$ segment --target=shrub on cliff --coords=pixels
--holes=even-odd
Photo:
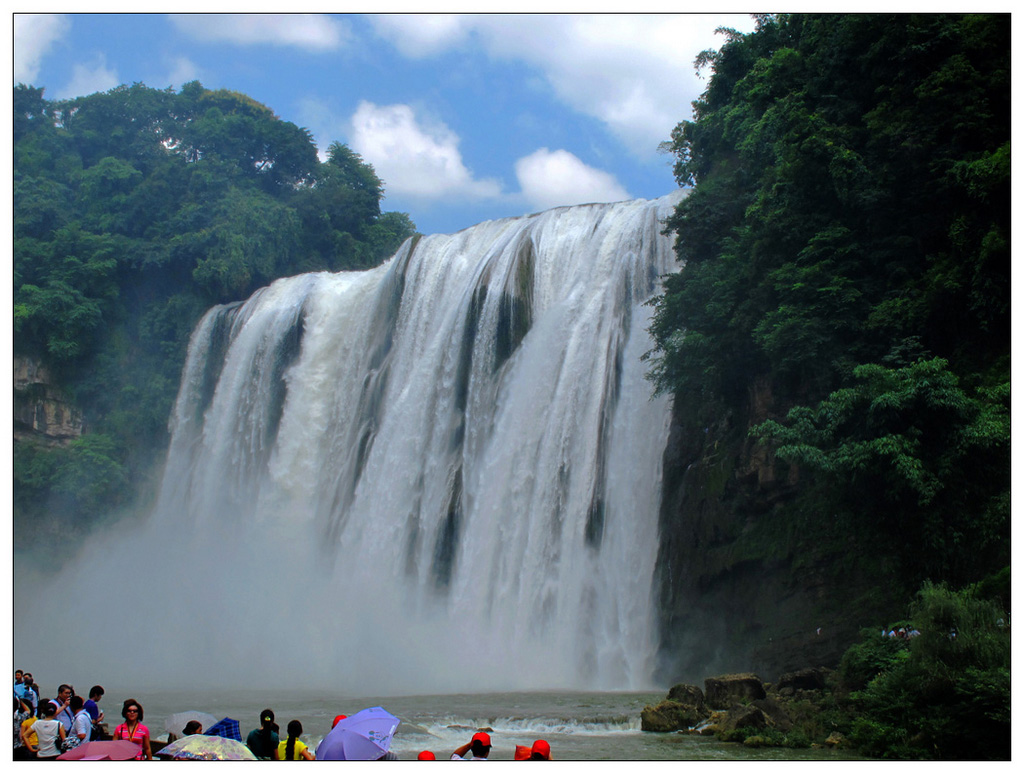
[[[925,582],[912,609],[911,621],[921,633],[861,690],[851,695],[853,715],[851,738],[863,754],[884,758],[958,760],[1009,760],[1010,748],[1010,640],[1005,611],[993,602],[979,598],[973,588],[955,591]]]
[[[840,663],[839,673],[843,686],[851,690],[859,690],[865,688],[872,679],[895,666],[908,656],[908,641],[904,639],[884,637],[876,630],[865,629],[861,631],[862,641],[850,647],[844,654]]]

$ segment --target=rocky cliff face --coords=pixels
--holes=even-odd
[[[49,370],[33,358],[19,356],[14,358],[14,387],[15,395],[14,418],[14,436],[16,441],[28,438],[43,442],[60,443],[79,437],[83,431],[83,417],[81,411],[55,383]]]
[[[696,681],[708,674],[754,670],[768,678],[809,666],[835,666],[845,649],[856,641],[861,627],[877,625],[876,617],[892,607],[895,589],[881,591],[865,557],[865,547],[830,524],[833,515],[799,499],[799,472],[777,461],[769,450],[748,439],[749,428],[768,417],[773,405],[769,388],[761,384],[751,391],[745,413],[725,416],[705,427],[695,427],[676,414],[665,457],[665,478],[660,522],[661,540],[655,583],[661,610],[659,678],[668,683]]]

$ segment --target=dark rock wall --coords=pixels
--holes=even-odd
[[[65,442],[81,436],[83,429],[83,419],[81,411],[57,384],[47,369],[34,359],[25,357],[14,357],[14,440],[30,437],[45,443]]]
[[[749,428],[769,415],[771,400],[768,389],[754,390],[744,416],[728,415],[702,427],[675,414],[665,458],[665,476],[660,524],[661,538],[654,585],[661,609],[658,679],[664,683],[699,682],[708,674],[755,671],[770,681],[782,673],[810,666],[836,666],[843,652],[857,640],[861,627],[885,625],[884,617],[893,613],[898,590],[880,586],[874,561],[855,538],[830,529],[830,515],[799,504],[797,471],[775,461],[769,451],[747,438]]]

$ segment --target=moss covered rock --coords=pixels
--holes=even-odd
[[[662,732],[686,731],[707,719],[710,715],[705,702],[703,692],[696,686],[680,684],[671,688],[667,699],[655,705],[645,706],[641,713],[641,727],[643,731]]]
[[[752,673],[740,673],[708,678],[705,681],[705,698],[708,705],[714,709],[727,709],[737,702],[747,702],[767,698],[763,683],[759,677]]]

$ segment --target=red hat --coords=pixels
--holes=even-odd
[[[332,729],[337,725],[339,721],[346,718],[347,716],[343,714],[338,714],[334,719],[332,723]]]
[[[532,753],[540,755],[545,759],[550,759],[550,745],[544,740],[536,740],[532,747]]]
[[[479,741],[482,745],[490,747],[492,743],[488,734],[484,732],[478,732],[473,736],[471,742]]]
[[[435,754],[428,750],[425,750],[420,752],[417,759],[420,760],[436,760]]]

